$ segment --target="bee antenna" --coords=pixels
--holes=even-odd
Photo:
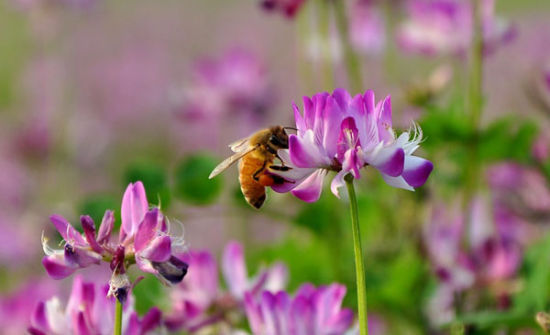
[[[282,128],[286,130],[288,130],[286,129],[297,131],[297,128],[293,127],[286,126]]]

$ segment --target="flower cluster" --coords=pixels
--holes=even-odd
[[[307,202],[316,201],[320,196],[324,178],[328,171],[338,172],[331,183],[331,190],[337,197],[339,188],[344,185],[344,177],[349,174],[356,179],[361,178],[361,169],[370,165],[380,171],[385,181],[392,186],[411,190],[424,184],[433,169],[433,165],[430,161],[413,155],[422,140],[422,133],[419,127],[414,127],[413,132],[405,132],[396,137],[392,127],[391,100],[389,96],[376,104],[373,90],[369,90],[364,94],[359,94],[354,97],[342,89],[336,89],[333,94],[323,93],[316,94],[312,98],[304,97],[304,114],[294,104],[294,111],[297,133],[289,136],[289,150],[279,151],[280,157],[291,169],[285,172],[276,172],[287,181],[279,185],[274,185],[273,189],[278,192],[292,191],[295,196]]]
[[[227,325],[231,319],[237,317],[240,312],[245,294],[257,295],[264,290],[276,292],[285,288],[287,279],[287,267],[281,263],[276,263],[269,268],[261,271],[251,280],[248,276],[242,246],[236,242],[230,242],[225,248],[221,263],[222,272],[228,291],[223,293],[219,288],[217,263],[211,253],[207,251],[190,250],[183,258],[191,267],[185,281],[174,287],[171,292],[172,310],[166,319],[168,328],[174,330],[184,329],[191,332],[216,325],[222,327]]]
[[[109,289],[107,285],[102,286],[83,281],[80,276],[76,276],[73,283],[72,292],[65,308],[62,307],[60,300],[56,297],[38,303],[32,316],[29,333],[33,335],[63,335],[70,334],[79,335],[92,334],[103,335],[112,334],[114,323],[113,313],[115,307],[114,298],[106,296]],[[134,310],[131,303],[124,306],[123,317],[123,335],[135,335],[146,334],[158,327],[161,321],[161,313],[156,307],[152,309],[140,319]]]
[[[357,0],[353,5],[350,17],[350,41],[357,52],[364,54],[378,54],[382,52],[385,46],[385,40],[386,36],[385,28],[385,24],[382,13],[375,7],[372,0]]]
[[[341,304],[346,292],[345,286],[338,284],[333,284],[316,288],[310,284],[303,284],[292,298],[287,292],[281,291],[274,293],[265,290],[258,299],[250,293],[246,293],[244,302],[247,316],[253,333],[258,334],[283,335],[318,335],[343,334],[350,329],[353,321],[353,313],[350,309],[342,308]]]
[[[491,288],[493,295],[498,302],[505,305],[513,285],[505,285],[512,281],[518,270],[522,259],[525,228],[522,222],[501,206],[496,205],[491,209],[481,197],[477,197],[473,201],[468,215],[460,215],[455,211],[439,207],[435,209],[430,222],[424,228],[424,240],[433,269],[440,282],[427,307],[429,316],[434,324],[443,324],[451,321],[454,316],[454,295],[471,288],[475,285]]]
[[[87,267],[93,264],[98,264],[102,261],[109,262],[113,273],[110,293],[115,295],[122,301],[127,293],[130,284],[125,273],[127,267],[135,262],[142,271],[154,274],[165,283],[175,284],[181,281],[187,272],[188,265],[175,255],[184,251],[185,247],[183,236],[171,236],[168,222],[158,208],[149,209],[144,186],[140,181],[128,186],[123,197],[121,209],[121,224],[118,242],[111,235],[114,225],[114,211],[106,211],[97,234],[93,220],[88,216],[81,216],[81,223],[84,233],[80,234],[69,222],[59,215],[53,215],[50,219],[65,242],[64,248],[59,250],[53,249],[47,244],[47,238],[43,237],[43,247],[46,254],[42,262],[48,274],[55,279],[60,279],[68,276],[78,269]]]
[[[408,18],[399,28],[397,38],[400,45],[404,50],[430,55],[447,54],[464,54],[468,49],[473,38],[474,26],[473,11],[470,1],[454,0],[409,0],[406,7]],[[508,41],[515,34],[511,26],[499,20],[494,17],[494,0],[482,0],[481,9],[481,20],[484,45],[485,52],[489,52],[504,42]]]

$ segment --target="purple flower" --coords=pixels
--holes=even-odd
[[[281,12],[288,18],[294,18],[297,13],[303,5],[306,0],[261,0],[260,2],[263,9],[270,12],[277,11]]]
[[[469,1],[457,0],[409,0],[406,7],[408,18],[400,27],[397,34],[398,43],[404,50],[428,55],[449,54],[463,55],[468,49],[471,43],[473,34],[473,12]],[[483,0],[481,11],[484,46],[486,52],[492,51],[497,46],[510,39],[513,35],[513,31],[510,26],[494,17],[494,0]]]
[[[57,293],[58,289],[58,285],[50,280],[33,279],[16,288],[0,298],[0,329],[2,329],[2,334],[7,335],[19,335],[25,333],[31,321],[31,315],[37,303],[42,300],[46,299]]]
[[[265,66],[255,54],[244,49],[235,48],[226,52],[218,59],[204,58],[195,63],[191,71],[192,76],[188,84],[173,92],[172,103],[177,114],[185,123],[187,127],[184,135],[188,140],[181,141],[196,143],[198,138],[202,138],[204,143],[218,143],[218,134],[223,133],[224,125],[228,122],[238,125],[235,135],[244,137],[257,127],[275,101],[272,84]],[[202,130],[202,124],[208,124],[212,131],[206,134]],[[189,123],[193,123],[197,127],[189,127]],[[192,128],[198,129],[195,133]]]
[[[538,170],[512,162],[504,162],[490,167],[487,172],[488,181],[494,195],[496,202],[506,207],[518,216],[528,219],[543,219],[550,216],[550,188],[547,187],[546,179]]]
[[[261,296],[256,298],[250,293],[246,293],[244,302],[247,316],[253,334],[286,335],[332,335],[343,334],[350,329],[353,321],[353,312],[349,309],[342,308],[341,304],[346,292],[346,287],[339,284],[333,284],[316,288],[310,284],[304,284],[299,288],[294,297],[290,297],[288,293],[281,291],[274,293],[267,291],[262,292]]]
[[[258,295],[262,290],[277,291],[285,288],[287,279],[287,267],[280,263],[276,263],[269,268],[261,271],[253,278],[248,277],[242,246],[236,242],[230,242],[225,248],[222,258],[221,267],[227,288],[227,292],[223,292],[219,286],[217,265],[213,256],[207,251],[191,251],[182,258],[190,265],[189,272],[185,280],[171,290],[171,299],[173,303],[171,315],[167,319],[167,324],[170,329],[185,329],[189,331],[196,331],[204,327],[212,326],[223,321],[233,313],[241,308],[245,294]]]
[[[372,0],[357,0],[353,6],[350,18],[350,39],[353,46],[358,52],[366,54],[378,54],[383,51],[385,44],[385,24],[382,13],[374,7]]]
[[[289,149],[278,151],[281,158],[291,169],[287,172],[277,172],[286,182],[272,187],[277,192],[291,191],[297,197],[308,202],[316,201],[320,195],[325,175],[331,170],[337,172],[331,183],[331,191],[338,197],[338,189],[344,185],[344,176],[349,173],[356,179],[361,178],[361,169],[369,165],[380,171],[385,181],[392,186],[411,190],[424,184],[433,169],[433,164],[429,161],[412,155],[419,146],[423,136],[419,127],[415,127],[413,133],[406,132],[397,137],[392,128],[391,101],[389,96],[376,104],[373,91],[367,91],[364,95],[359,94],[352,98],[346,91],[337,88],[332,95],[325,93],[316,94],[312,98],[304,97],[304,114],[294,104],[294,110],[297,133],[289,136]]]
[[[107,285],[102,286],[89,282],[84,282],[80,276],[75,276],[73,284],[72,292],[65,308],[63,308],[59,299],[54,297],[47,301],[42,301],[38,303],[33,313],[29,333],[36,335],[59,335],[72,334],[77,335],[96,334],[100,335],[112,334],[114,323],[114,316],[115,303],[114,298],[106,296],[109,289]],[[124,305],[122,324],[123,334],[128,335],[136,335],[147,334],[159,326],[161,321],[161,312],[155,307],[140,319],[133,310],[132,303]]]
[[[135,262],[142,271],[154,274],[166,284],[174,284],[180,282],[187,272],[187,264],[175,256],[185,250],[183,236],[173,236],[169,234],[169,224],[158,208],[149,209],[144,187],[140,181],[128,186],[123,197],[121,212],[121,224],[118,242],[111,238],[112,231],[114,224],[114,213],[107,210],[97,233],[93,220],[88,216],[81,216],[81,223],[84,233],[80,234],[69,222],[59,215],[53,215],[50,219],[65,241],[64,249],[56,250],[49,247],[47,238],[43,237],[43,247],[46,254],[42,262],[49,275],[55,279],[60,279],[72,274],[75,270],[105,261],[110,263],[113,274],[110,294],[127,293],[129,282],[125,274],[126,268]]]

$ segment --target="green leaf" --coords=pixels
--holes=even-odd
[[[523,271],[526,275],[525,280],[524,290],[519,293],[515,298],[514,303],[515,308],[520,311],[526,311],[534,313],[545,310],[547,306],[550,296],[550,234],[543,239],[530,247],[525,254],[524,266]]]
[[[220,177],[211,179],[207,179],[210,173],[218,163],[217,159],[207,154],[195,154],[184,159],[177,167],[175,173],[175,192],[177,197],[192,204],[199,205],[205,205],[213,203],[220,193],[222,188],[222,180]]]
[[[143,280],[142,280],[137,284],[132,292],[135,297],[135,308],[139,315],[143,315],[153,307],[156,306],[162,309],[163,305],[169,305],[165,295],[165,291],[163,286],[159,280],[156,276],[150,274],[146,274]],[[138,275],[142,275],[141,273]]]
[[[170,192],[168,186],[166,172],[162,166],[150,161],[139,161],[141,162],[136,162],[128,166],[124,174],[124,181],[126,185],[132,182],[142,181],[144,185],[149,203],[154,204],[160,204],[162,208],[166,208],[169,206],[171,198]]]

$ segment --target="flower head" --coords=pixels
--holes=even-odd
[[[254,334],[289,335],[317,335],[344,334],[351,327],[353,320],[353,313],[350,309],[342,308],[341,304],[346,292],[346,287],[339,284],[333,284],[326,286],[321,286],[317,288],[310,284],[303,284],[292,298],[287,292],[281,291],[274,293],[265,290],[258,298],[249,293],[246,294],[244,303],[249,323]]]
[[[154,274],[165,283],[177,283],[181,281],[187,272],[187,264],[174,255],[180,253],[185,249],[184,241],[182,236],[173,236],[169,234],[169,224],[158,208],[149,209],[144,187],[140,181],[128,186],[123,197],[121,213],[122,221],[118,241],[111,237],[114,224],[114,215],[112,211],[106,211],[101,224],[97,233],[92,218],[88,216],[81,216],[81,223],[84,233],[80,234],[69,222],[59,215],[53,215],[50,219],[64,240],[64,248],[59,250],[53,249],[47,244],[48,240],[43,235],[43,247],[46,254],[42,262],[49,275],[57,280],[68,276],[78,269],[105,261],[110,263],[113,274],[110,293],[115,294],[119,292],[124,295],[129,287],[129,282],[125,274],[127,267],[135,262],[142,271]]]
[[[287,172],[276,172],[288,182],[273,186],[276,192],[286,192],[291,190],[293,194],[304,201],[313,202],[319,198],[325,175],[330,171],[338,172],[331,182],[331,190],[337,197],[339,188],[344,185],[344,176],[351,174],[356,180],[361,177],[362,168],[370,165],[380,171],[385,181],[392,186],[411,190],[424,184],[434,167],[430,161],[412,155],[419,146],[423,136],[419,127],[415,127],[412,133],[406,132],[397,137],[392,128],[391,101],[389,96],[376,104],[373,91],[351,97],[345,90],[337,89],[333,94],[323,93],[316,94],[312,98],[304,97],[304,110],[303,115],[295,104],[294,109],[297,133],[289,136],[289,150],[278,152],[284,163],[292,168]]]
[[[62,335],[71,334],[75,335],[94,334],[102,335],[112,334],[114,323],[113,315],[115,306],[114,298],[107,297],[108,285],[101,286],[90,282],[84,282],[80,276],[75,276],[71,295],[64,309],[59,299],[54,297],[47,301],[42,301],[38,303],[33,313],[29,333],[34,334]],[[160,310],[153,308],[140,319],[133,309],[132,304],[125,304],[123,314],[123,334],[128,335],[146,334],[153,330],[160,325],[161,315]]]
[[[258,295],[262,290],[277,291],[282,289],[286,286],[287,274],[286,266],[280,263],[276,263],[269,268],[262,270],[253,278],[249,278],[244,259],[243,248],[238,242],[230,242],[224,249],[221,264],[222,273],[227,287],[227,292],[223,292],[219,286],[217,265],[213,256],[207,251],[198,251],[192,250],[185,255],[183,259],[190,265],[190,270],[186,280],[175,286],[171,293],[173,303],[171,315],[167,319],[167,323],[170,329],[185,329],[189,331],[196,331],[202,328],[221,323],[233,314],[239,314],[245,294]]]

